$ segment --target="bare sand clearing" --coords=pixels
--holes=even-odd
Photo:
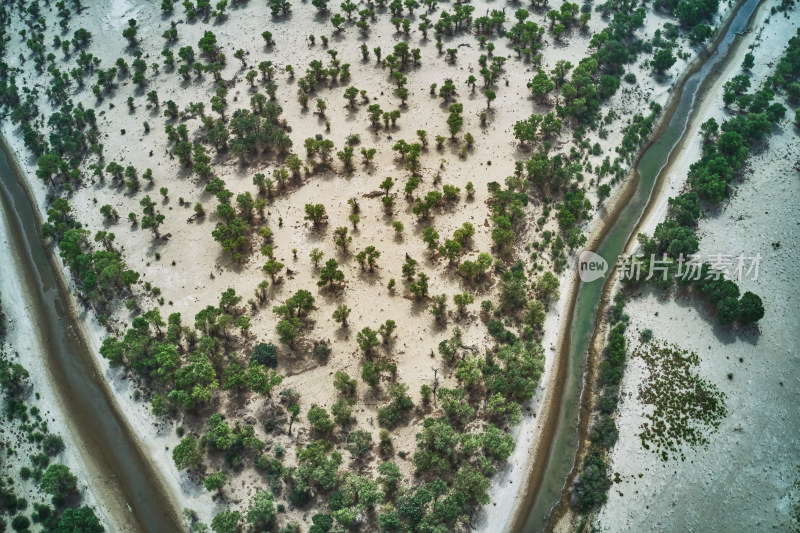
[[[611,453],[611,468],[623,481],[612,486],[606,506],[599,512],[596,522],[602,531],[686,531],[712,528],[722,531],[758,531],[791,529],[789,488],[795,479],[800,448],[800,422],[795,414],[800,397],[800,344],[795,336],[797,303],[800,297],[797,280],[800,275],[798,232],[800,213],[796,200],[800,190],[797,173],[800,139],[788,116],[762,148],[751,155],[731,198],[699,223],[700,254],[762,255],[757,281],[746,277],[740,284],[741,290],[757,292],[765,301],[766,315],[759,323],[759,330],[732,331],[716,324],[695,298],[663,297],[649,289],[625,307],[632,320],[627,335],[632,350],[637,349],[639,332],[649,327],[657,338],[696,352],[702,360],[698,372],[727,395],[728,414],[706,448],[688,451],[686,462],[664,461],[642,448],[638,436],[646,408],[637,395],[646,375],[642,359],[631,357],[621,388],[622,398],[618,420],[620,438]],[[796,16],[770,15],[771,2],[766,2],[758,11],[744,44],[721,77],[722,83],[740,71],[741,59],[750,50],[756,57],[753,80],[765,79],[800,24]],[[643,227],[649,235],[666,214],[666,198],[681,191],[689,165],[700,157],[699,125],[712,116],[719,122],[726,118],[720,92],[702,101],[700,114],[670,173],[669,191],[659,199],[661,206]]]
[[[317,174],[280,195],[268,208],[264,221],[275,231],[275,256],[293,272],[280,284],[270,286],[266,304],[253,311],[251,333],[237,340],[244,348],[256,341],[278,343],[272,307],[302,287],[317,297],[312,339],[331,341],[332,356],[326,365],[317,365],[302,346],[298,355],[282,346],[279,370],[287,376],[284,385],[303,392],[304,410],[314,404],[330,407],[336,397],[331,378],[338,369],[357,377],[360,371],[355,332],[393,318],[399,327],[388,351],[397,362],[399,379],[407,384],[416,403],[422,383],[432,384],[435,367],[442,386],[455,386],[455,377],[430,355],[456,324],[464,331],[464,343],[480,352],[492,344],[477,314],[477,301],[496,298],[495,282],[477,288],[476,302],[465,317],[450,316],[447,329],[436,326],[425,308],[407,299],[400,268],[407,253],[431,276],[430,294],[461,292],[461,279],[440,259],[431,259],[419,235],[430,222],[417,223],[401,193],[396,193],[394,214],[386,215],[378,199],[361,197],[391,175],[401,189],[407,172],[390,148],[399,138],[414,142],[418,128],[427,130],[431,145],[422,153],[422,193],[431,189],[435,178],[461,187],[462,203],[438,214],[431,222],[443,238],[467,220],[478,230],[466,259],[490,248],[486,184],[513,174],[514,162],[530,155],[512,142],[512,125],[518,120],[549,109],[531,100],[526,84],[535,73],[529,65],[509,59],[483,129],[477,114],[487,106],[479,90],[473,94],[465,82],[481,52],[472,36],[445,38],[445,47],[458,47],[458,60],[452,65],[416,30],[408,41],[422,50],[422,67],[406,72],[411,97],[406,107],[401,107],[386,69],[377,68],[374,57],[363,63],[356,27],[332,37],[330,25],[318,20],[311,4],[295,4],[290,23],[272,24],[265,3],[253,2],[232,11],[228,22],[217,25],[179,23],[180,44],[195,43],[210,28],[229,59],[222,78],[238,80],[228,95],[229,113],[248,104],[251,90],[243,74],[265,59],[275,62],[278,101],[290,126],[295,153],[302,154],[302,140],[319,132],[341,149],[348,134],[359,133],[362,146],[378,148],[374,164],[347,174],[336,161],[333,171]],[[69,201],[89,230],[112,230],[128,264],[160,289],[165,301],[161,314],[182,312],[185,322],[231,286],[247,300],[262,279],[263,258],[256,253],[241,266],[231,262],[212,238],[214,199],[168,153],[161,108],[146,106],[142,93],[125,77],[114,94],[98,105],[89,90],[76,95],[75,100],[97,109],[107,160],[154,171],[154,184],[133,195],[98,182],[74,192]],[[133,380],[97,357],[119,403],[152,458],[169,479],[172,490],[183,506],[195,508],[205,521],[228,504],[216,504],[187,474],[176,472],[171,459],[176,424],[160,422],[150,415],[148,403],[133,401]],[[120,34],[128,18],[137,18],[142,52],[149,63],[160,59],[161,35],[170,25],[155,5],[118,0],[109,5],[96,3],[74,17],[74,26],[87,28],[93,35],[92,50],[108,68],[119,56],[131,60]],[[536,414],[544,407],[535,398],[515,432],[519,443],[505,470],[496,475],[491,491],[493,501],[478,521],[482,530],[495,531],[507,527],[529,466],[526,460],[537,435]],[[613,152],[632,113],[645,113],[650,100],[666,103],[674,76],[653,82],[643,55],[632,69],[640,85],[624,85],[603,109],[618,113],[605,140],[592,133],[588,141],[601,144],[603,154],[587,156],[593,167]],[[329,133],[322,118],[298,104],[295,84],[282,69],[291,63],[300,76],[311,59],[329,62],[329,49],[338,49],[341,62],[351,64],[352,81],[317,91],[328,104]],[[453,77],[465,113],[464,131],[475,135],[475,145],[462,159],[459,146],[447,140],[439,152],[432,137],[446,134],[446,105],[429,94],[429,86]],[[187,82],[163,68],[148,80],[163,102],[172,98],[182,110],[189,102],[208,101],[213,85],[210,74]],[[349,226],[347,199],[358,197],[362,216],[350,250],[356,251],[373,243],[382,253],[375,273],[363,272],[352,256],[336,251],[331,234],[335,226]],[[261,161],[243,168],[229,153],[212,154],[214,171],[234,193],[255,192],[251,177],[258,171],[270,175],[276,163]],[[546,36],[544,67],[549,70],[559,58],[576,62],[587,54],[589,36],[605,24],[595,13],[585,34],[575,29],[562,44]],[[339,298],[316,290],[317,273],[307,256],[314,246],[340,261],[349,284]],[[371,129],[362,103],[354,112],[345,107],[342,92],[350,84],[367,91],[371,103],[403,112],[396,128]],[[126,222],[128,212],[142,213],[138,202],[145,193],[152,196],[167,219],[160,231],[171,239],[154,243],[150,232]],[[569,295],[563,290],[560,302],[551,306],[542,342],[548,356],[555,353],[561,314]],[[380,398],[365,395],[366,386],[359,382],[359,396],[365,396],[353,415],[377,437],[376,406]],[[367,43],[370,48],[381,46],[386,54],[399,39],[385,16],[375,22]],[[226,488],[226,497],[233,503],[245,502],[261,480],[248,470]],[[324,202],[330,222],[318,231],[303,220],[303,205]],[[239,405],[223,395],[224,406],[238,418],[256,414],[265,400],[253,398]],[[398,451],[414,452],[414,423],[394,431],[393,440]],[[339,302],[353,307],[350,330],[342,330],[330,317]],[[122,332],[133,316],[120,304],[109,319],[116,333]],[[188,224],[191,208],[178,206],[178,199],[204,203],[208,216]],[[19,154],[26,154],[18,129],[4,121],[1,129]],[[22,65],[12,52],[8,62],[25,70],[19,85],[37,83],[30,60]],[[90,337],[96,349],[108,333],[92,318],[86,318]],[[648,11],[647,26],[639,33],[647,37],[667,20]],[[117,224],[109,225],[98,211],[107,202],[122,216]],[[45,188],[39,182],[31,183],[41,210],[45,211]],[[272,31],[276,45],[266,49],[259,35],[265,29]],[[473,200],[463,201],[465,182],[472,181],[477,191]],[[542,207],[535,200],[528,208],[529,221],[540,217]],[[565,130],[556,146],[567,153],[572,142]],[[669,71],[678,74],[696,54],[686,46],[689,56]],[[500,38],[494,55],[515,56]],[[396,237],[390,223],[397,219],[405,224],[403,237]],[[270,442],[293,448],[294,437],[285,435]],[[398,294],[389,297],[386,285],[390,278],[398,280]],[[246,49],[245,67],[231,56],[236,48]],[[139,289],[145,309],[158,303]],[[537,396],[550,380],[551,356]],[[518,244],[518,252],[536,236],[533,229]],[[199,117],[185,121],[191,133],[199,127]],[[494,5],[476,1],[476,16]],[[397,460],[406,475],[412,471],[410,460]],[[36,161],[21,157],[30,177]],[[595,200],[596,183],[586,183],[588,196]],[[327,50],[319,43],[322,33],[331,37]],[[136,108],[130,112],[124,101],[134,95]],[[302,419],[296,426],[303,437],[309,429]],[[169,187],[168,199],[161,201],[158,188]],[[10,46],[22,50],[25,44],[16,36]],[[153,130],[145,134],[142,123],[149,120]],[[306,37],[311,33],[318,35],[315,46]],[[56,24],[54,13],[47,12],[48,23]],[[543,229],[558,228],[551,218]],[[572,277],[571,269],[562,275],[561,282]],[[42,101],[45,116],[53,111]]]

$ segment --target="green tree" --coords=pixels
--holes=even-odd
[[[197,439],[192,435],[186,435],[181,441],[173,450],[172,455],[173,460],[178,470],[193,469],[197,467],[202,455]]]
[[[348,449],[355,459],[362,459],[368,452],[372,450],[373,444],[372,436],[368,431],[362,430],[357,430],[348,434],[346,441]]]
[[[331,408],[331,412],[336,423],[344,427],[350,423],[352,419],[352,408],[350,404],[350,400],[341,397]]]
[[[263,365],[270,368],[276,368],[278,363],[277,349],[272,343],[259,343],[254,346],[250,359],[250,364]]]
[[[390,339],[392,334],[395,330],[397,326],[394,320],[388,319],[382,324],[381,324],[378,331],[382,338],[384,345],[388,343]]]
[[[317,248],[313,248],[310,253],[309,256],[311,260],[315,267],[317,267],[324,254],[322,251]]]
[[[257,529],[263,529],[275,515],[274,497],[272,493],[266,490],[262,490],[255,493],[250,503],[246,516],[247,522]]]
[[[356,339],[359,346],[366,355],[370,355],[372,353],[373,349],[381,344],[375,331],[368,327],[366,327],[358,332]]]
[[[747,291],[742,296],[739,302],[739,311],[740,309],[739,319],[741,323],[746,324],[760,320],[764,315],[765,311],[760,297],[751,292]]]
[[[339,283],[344,280],[344,275],[342,270],[338,269],[338,262],[332,258],[327,260],[325,266],[320,271],[320,279],[316,284],[321,287],[331,285],[334,283]],[[344,320],[346,321],[346,316]]]
[[[384,190],[384,196],[388,196],[390,189],[393,187],[394,183],[393,179],[391,177],[387,177],[387,178],[383,180],[379,186],[380,188]]]
[[[653,55],[653,59],[650,63],[652,67],[657,73],[661,74],[674,65],[677,60],[672,53],[670,48],[658,49]]]
[[[460,314],[463,314],[466,306],[474,302],[475,296],[471,293],[466,291],[459,294],[455,294],[453,297],[454,302],[458,308]]]
[[[79,508],[65,508],[58,521],[56,529],[56,533],[73,533],[77,532],[84,533],[101,533],[106,530],[101,524],[91,507],[84,506]]]
[[[345,395],[350,396],[355,393],[357,384],[355,379],[350,378],[348,374],[342,371],[336,371],[334,378],[334,387],[341,393]]]
[[[254,365],[249,367],[246,373],[247,384],[254,392],[270,397],[273,389],[283,381],[283,376],[279,374],[275,371],[267,368],[261,365]]]
[[[270,258],[264,265],[262,268],[270,277],[273,283],[275,282],[275,277],[285,265],[281,263],[273,258]]]
[[[374,388],[379,384],[380,377],[374,365],[370,361],[363,364],[361,376],[362,380],[370,386]]]
[[[341,227],[337,227],[334,231],[334,240],[335,244],[345,250],[350,242],[352,242],[352,237],[347,235],[348,231],[347,227],[343,226]]]
[[[424,298],[428,293],[428,276],[423,272],[417,273],[417,280],[409,284],[409,291],[417,298]]]
[[[326,213],[324,205],[320,204],[305,204],[305,220],[309,220],[313,222],[314,227],[319,227],[318,226],[325,217]]]
[[[307,418],[315,430],[321,433],[329,433],[334,429],[335,424],[331,419],[327,411],[322,407],[318,406],[314,406],[307,412]]]
[[[66,465],[60,464],[51,464],[42,475],[39,484],[43,491],[59,499],[64,498],[71,494],[77,490],[77,479]]]
[[[299,334],[299,330],[301,323],[299,319],[293,317],[282,320],[277,324],[276,329],[279,335],[280,341],[291,346],[293,346],[296,339]]]
[[[205,478],[204,483],[205,488],[210,492],[219,491],[220,493],[222,488],[227,482],[227,475],[223,472],[217,472],[209,475]]]
[[[211,523],[211,529],[216,533],[234,533],[238,530],[242,517],[240,512],[228,509],[228,510],[223,511],[214,516]]]
[[[343,304],[339,304],[334,311],[332,317],[334,320],[341,323],[342,327],[347,327],[347,320],[351,312],[350,308]]]
[[[375,247],[370,245],[363,250],[356,254],[356,259],[361,265],[363,270],[365,262],[368,264],[370,271],[373,271],[376,264],[377,257],[380,257],[380,252]]]

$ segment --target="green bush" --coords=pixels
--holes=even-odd
[[[257,364],[266,366],[270,368],[276,368],[278,363],[277,353],[277,349],[272,343],[258,343],[254,348],[250,360],[252,364]]]

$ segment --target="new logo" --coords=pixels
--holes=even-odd
[[[603,277],[608,269],[608,263],[599,255],[589,250],[585,250],[579,255],[578,262],[578,271],[579,277],[582,281],[587,283]]]

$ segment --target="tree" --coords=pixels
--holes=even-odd
[[[336,245],[341,247],[344,250],[346,250],[348,244],[352,241],[352,237],[347,235],[348,231],[346,225],[341,227],[337,227],[334,231],[334,241]]]
[[[86,506],[78,508],[65,508],[60,517],[56,529],[56,533],[72,533],[76,532],[87,533],[103,533],[105,530],[94,513],[93,509]]]
[[[315,267],[318,267],[319,262],[322,258],[324,254],[322,251],[317,248],[313,248],[309,255],[310,258]]]
[[[350,86],[345,90],[344,94],[344,98],[347,99],[351,108],[355,108],[355,101],[359,94],[359,90],[354,86]]]
[[[446,305],[447,299],[445,293],[440,295],[436,295],[431,297],[431,304],[429,310],[436,320],[436,321],[440,323],[444,321],[446,317]]]
[[[494,90],[488,89],[484,92],[487,102],[487,109],[490,108],[491,103],[495,98],[496,100],[496,94]]]
[[[341,393],[345,395],[350,396],[354,394],[356,390],[356,380],[351,378],[348,374],[342,371],[337,371],[334,376],[334,387]]]
[[[739,301],[736,297],[730,296],[724,298],[718,302],[717,307],[718,321],[723,325],[727,325],[731,324],[740,318],[740,306]]]
[[[417,273],[417,280],[409,284],[409,291],[417,298],[422,298],[427,296],[428,290],[428,276],[423,272]]]
[[[486,492],[490,485],[490,480],[475,468],[469,465],[465,465],[460,468],[454,479],[452,488],[455,493],[460,493],[468,505],[484,505],[488,503],[490,499]]]
[[[362,270],[366,261],[367,265],[368,264],[370,271],[373,271],[376,263],[377,258],[380,257],[380,252],[373,246],[369,246],[362,250],[356,254],[356,259],[361,264]]]
[[[428,246],[429,250],[434,250],[438,245],[439,234],[431,225],[423,230],[423,240]]]
[[[238,529],[239,524],[242,518],[242,516],[240,512],[228,509],[219,513],[212,519],[211,528],[215,533],[235,533]]]
[[[123,30],[122,34],[124,38],[128,39],[129,43],[129,46],[134,47],[137,43],[137,21],[134,19],[128,19],[128,26]]]
[[[290,417],[288,429],[288,433],[291,434],[291,429],[292,425],[299,417],[300,410],[299,405],[295,404],[291,404],[287,409],[290,415]]]
[[[372,362],[365,362],[362,368],[362,372],[361,376],[363,381],[372,387],[376,387],[379,382],[379,375]]]
[[[334,283],[338,283],[344,280],[344,275],[342,271],[338,269],[338,262],[332,258],[327,260],[326,264],[320,271],[320,279],[317,284],[320,287],[332,285]]]
[[[397,327],[395,321],[388,318],[379,328],[378,332],[381,336],[384,344],[387,344],[390,339],[392,334]]]
[[[558,279],[551,271],[547,271],[538,278],[536,285],[536,290],[540,298],[546,303],[559,298],[559,286],[560,284]]]
[[[388,196],[390,189],[393,187],[394,183],[393,179],[391,177],[387,177],[387,178],[383,180],[379,186],[383,191],[384,189],[384,196]]]
[[[366,355],[370,355],[375,347],[379,346],[381,344],[375,331],[368,327],[366,327],[358,332],[356,339],[359,346]]]
[[[219,491],[220,493],[222,488],[227,482],[227,475],[223,472],[217,472],[209,475],[205,478],[204,483],[205,488],[210,492]]]
[[[342,426],[346,426],[351,422],[352,408],[350,404],[350,400],[341,397],[331,408],[331,412],[337,424]],[[355,380],[353,380],[353,384],[355,385]]]
[[[254,392],[270,397],[273,389],[282,382],[283,376],[272,370],[268,370],[262,365],[253,365],[248,368],[246,374],[247,384]]]
[[[40,482],[40,486],[43,491],[58,499],[64,498],[77,490],[77,479],[66,465],[60,464],[51,464],[42,475]]]
[[[336,13],[331,17],[330,21],[333,25],[337,34],[342,30],[341,25],[347,20],[340,13]]]
[[[314,227],[318,227],[321,221],[326,217],[326,213],[325,208],[323,204],[305,204],[305,220],[309,220],[313,222]]]
[[[259,343],[254,346],[250,359],[250,364],[263,365],[270,368],[276,368],[278,363],[277,352],[276,346],[270,343]]]
[[[298,335],[301,324],[300,319],[293,317],[282,320],[277,324],[276,329],[279,335],[280,341],[291,346],[293,346]]]
[[[158,213],[154,215],[144,215],[141,220],[141,227],[144,229],[152,229],[153,234],[156,239],[160,238],[160,234],[158,228],[163,222],[165,219],[165,215]]]
[[[191,469],[196,468],[202,456],[198,441],[193,435],[186,435],[181,441],[173,450],[172,455],[173,460],[178,470]]]
[[[652,68],[659,74],[663,73],[675,64],[677,60],[672,53],[670,48],[657,50],[654,54],[651,63]]]
[[[248,523],[252,524],[255,529],[263,529],[266,525],[275,515],[274,497],[272,493],[266,490],[262,490],[255,493],[250,503],[250,506],[247,512],[246,517]]]
[[[270,277],[273,283],[275,282],[275,277],[285,265],[281,263],[273,258],[270,258],[264,265],[262,268]]]
[[[457,305],[459,313],[463,314],[466,306],[474,302],[474,295],[466,291],[462,293],[453,295],[453,302]]]
[[[351,312],[350,308],[343,304],[340,304],[333,313],[332,317],[335,321],[340,322],[343,328],[347,328],[347,320]]]
[[[755,294],[747,290],[742,296],[739,302],[739,320],[742,324],[746,324],[760,320],[764,315],[765,313],[761,298]]]
[[[353,457],[359,460],[372,449],[373,445],[372,435],[368,431],[362,430],[357,430],[348,434],[347,439],[347,447]]]
[[[322,407],[318,406],[314,406],[307,412],[307,418],[314,428],[317,431],[321,433],[329,433],[334,429],[335,424],[331,419],[327,411]]]
[[[460,131],[463,124],[463,119],[459,112],[451,111],[448,117],[447,122],[451,136],[454,139],[457,133]]]

